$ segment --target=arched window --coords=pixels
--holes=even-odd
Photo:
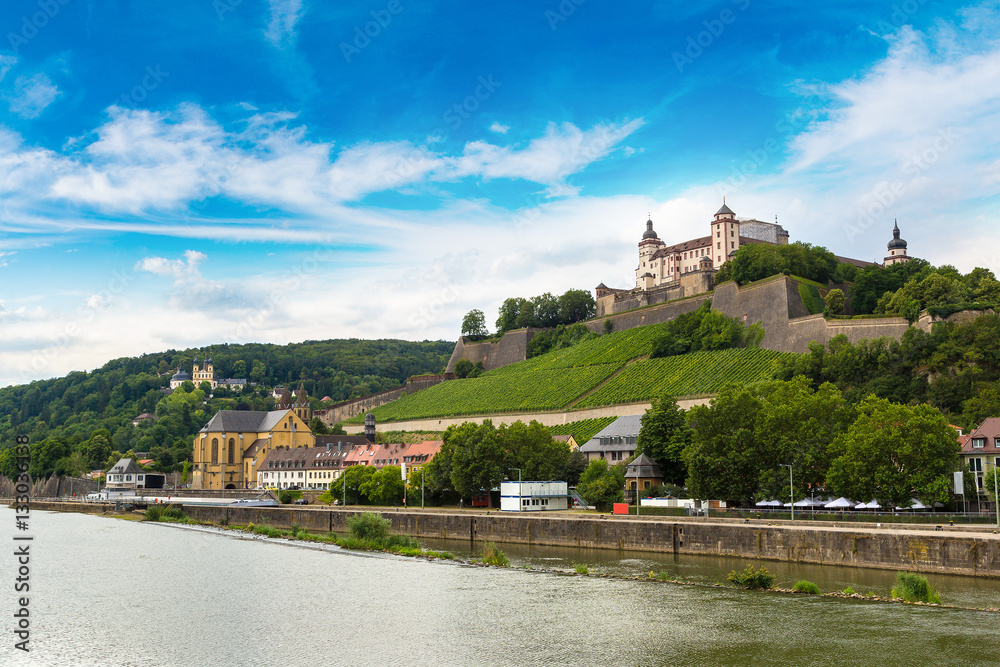
[[[219,445],[217,437],[212,439],[211,464],[218,464],[218,456],[219,452],[218,449]]]
[[[235,450],[235,438],[230,438],[228,442],[228,464],[234,464]]]

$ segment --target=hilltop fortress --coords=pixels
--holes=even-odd
[[[760,322],[766,331],[761,347],[786,352],[807,352],[810,341],[825,343],[841,333],[853,342],[883,337],[899,339],[910,325],[904,318],[896,317],[827,320],[822,314],[811,314],[799,294],[799,283],[795,278],[779,275],[742,287],[730,281],[716,287],[715,277],[721,265],[743,246],[750,244],[786,245],[790,235],[781,225],[750,218],[740,218],[724,203],[709,223],[709,235],[667,246],[658,236],[650,218],[639,241],[635,287],[621,289],[611,288],[602,283],[595,289],[596,317],[582,324],[600,334],[608,326],[615,331],[672,320],[681,314],[695,310],[707,299],[716,310],[750,324]],[[540,330],[528,328],[507,332],[500,341],[470,342],[460,337],[446,370],[453,373],[455,363],[462,358],[481,363],[488,370],[525,360],[527,343]],[[882,266],[909,261],[906,241],[902,240],[896,223]],[[838,256],[839,260],[862,268],[875,263]],[[929,330],[932,318],[925,313],[915,325]]]

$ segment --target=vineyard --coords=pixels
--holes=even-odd
[[[655,338],[662,333],[662,327],[655,325],[648,325],[620,332],[603,335],[598,338],[583,342],[569,348],[553,351],[538,357],[490,371],[484,377],[523,373],[527,369],[533,370],[567,368],[594,365],[614,364],[621,366],[633,359],[649,354]]]
[[[489,374],[473,379],[452,380],[403,397],[398,400],[372,410],[378,422],[510,412],[547,411],[562,408],[586,391],[602,382],[619,369],[620,364],[604,364],[572,368],[529,370],[521,373],[497,375]],[[363,418],[359,416],[350,421],[358,424]]]
[[[601,418],[596,418],[580,420],[564,424],[547,427],[552,435],[572,435],[576,441],[581,446],[591,439],[596,433],[605,428],[615,421],[617,417],[605,417]]]
[[[748,384],[770,378],[782,359],[791,355],[766,349],[747,348],[708,352],[697,352],[679,356],[637,361],[628,365],[620,374],[572,407],[581,408],[650,401],[655,397],[667,393],[677,396],[698,396],[717,393],[726,383]]]

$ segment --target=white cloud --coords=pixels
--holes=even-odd
[[[10,69],[18,62],[18,57],[5,55],[0,54],[0,81],[2,81]]]
[[[489,128],[490,131],[500,134],[507,134],[511,126],[501,124],[498,122],[493,122]]]
[[[40,73],[30,77],[20,76],[15,81],[13,95],[9,102],[9,107],[11,112],[27,119],[37,118],[61,94],[57,86],[53,84],[47,75]]]
[[[304,12],[302,0],[268,0],[270,14],[268,24],[264,34],[266,40],[276,48],[283,49],[295,44],[297,36],[295,29],[297,23]]]
[[[144,258],[135,264],[135,271],[145,271],[162,276],[169,276],[180,282],[201,278],[198,264],[208,258],[205,254],[194,250],[187,250],[184,254],[184,259],[171,260],[157,256]]]

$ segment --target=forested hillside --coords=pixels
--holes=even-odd
[[[111,452],[142,451],[155,452],[162,467],[176,466],[190,456],[191,437],[219,409],[268,409],[274,406],[268,389],[277,384],[305,385],[315,408],[323,396],[339,401],[398,386],[410,375],[441,372],[455,343],[352,339],[306,342],[287,345],[255,344],[213,346],[202,350],[169,351],[136,357],[116,359],[91,372],[75,372],[63,377],[0,389],[0,449],[9,448],[16,434],[28,434],[33,444],[34,473],[39,477],[61,468],[76,471],[103,466]],[[165,397],[163,391],[178,365],[189,372],[196,354],[203,362],[207,354],[212,357],[217,378],[244,377],[261,384],[255,391],[249,387],[239,396],[221,388],[210,401],[198,388]],[[155,414],[158,420],[133,426],[132,420],[144,411]]]

